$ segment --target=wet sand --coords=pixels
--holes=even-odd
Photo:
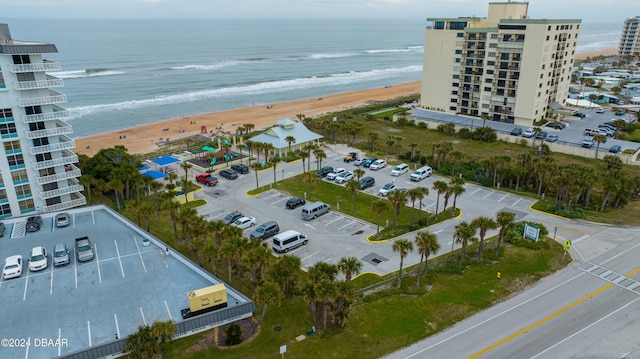
[[[407,83],[385,87],[331,95],[295,101],[243,108],[162,121],[156,123],[138,126],[123,130],[75,139],[76,145],[74,152],[91,156],[95,154],[102,148],[109,148],[118,145],[122,145],[126,147],[129,153],[142,154],[152,152],[160,148],[155,143],[189,137],[201,133],[201,126],[206,126],[207,135],[222,123],[222,130],[235,133],[237,126],[248,123],[254,124],[256,130],[268,128],[280,119],[287,118],[297,120],[297,115],[302,114],[309,117],[343,110],[361,106],[370,101],[377,101],[386,100],[402,96],[420,93],[421,80]]]

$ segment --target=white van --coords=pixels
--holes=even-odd
[[[316,202],[308,204],[302,208],[301,217],[305,220],[309,220],[314,219],[330,211],[330,207],[328,204],[321,202]]]
[[[306,245],[308,242],[307,236],[300,233],[294,230],[288,230],[273,237],[272,242],[272,249],[278,253],[285,253],[299,246]]]
[[[392,169],[391,174],[393,176],[399,176],[403,174],[408,172],[409,167],[407,164],[403,163],[396,166]]]
[[[425,166],[413,172],[410,177],[411,180],[414,181],[418,182],[432,175],[432,168],[428,166]]]

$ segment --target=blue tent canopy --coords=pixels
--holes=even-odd
[[[178,162],[180,162],[180,160],[171,156],[162,156],[151,161],[154,163],[160,166],[165,166]]]
[[[163,179],[166,175],[165,173],[155,170],[151,170],[144,173],[143,172],[143,176],[148,176],[153,178],[154,180]]]

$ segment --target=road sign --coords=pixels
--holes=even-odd
[[[572,243],[571,242],[570,240],[565,240],[564,243],[564,249],[565,251],[569,249],[570,248]]]

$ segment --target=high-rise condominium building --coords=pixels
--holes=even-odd
[[[626,19],[623,26],[620,39],[618,53],[620,56],[635,55],[640,53],[640,16],[635,17]]]
[[[0,24],[0,137],[3,145],[0,151],[0,218],[5,218],[37,213],[58,211],[86,204],[86,198],[80,193],[83,189],[79,182],[80,170],[73,164],[78,162],[78,156],[69,150],[75,146],[74,141],[69,137],[73,129],[65,120],[69,113],[58,104],[66,102],[66,96],[52,89],[63,86],[63,81],[46,73],[50,71],[60,70],[60,64],[43,58],[43,54],[57,53],[56,45],[38,42],[13,40],[7,24]]]
[[[491,120],[526,125],[551,115],[552,108],[561,107],[567,98],[581,20],[529,19],[527,15],[528,2],[490,2],[487,18],[468,17],[452,18],[427,18],[430,23],[426,30],[421,98],[421,107],[441,111],[479,116],[486,115]]]

